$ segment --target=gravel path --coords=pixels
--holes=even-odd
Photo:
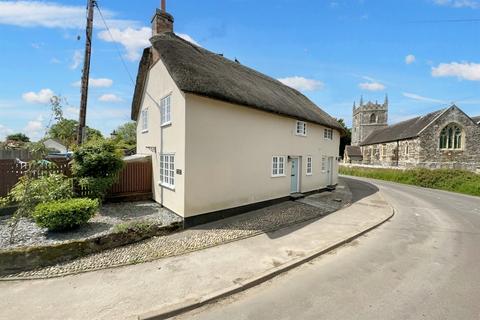
[[[207,224],[170,235],[161,237],[155,237],[138,243],[106,251],[54,266],[7,276],[1,279],[19,279],[48,278],[125,265],[146,262],[166,257],[179,255],[198,250],[257,235],[262,233],[280,229],[289,225],[320,217],[338,210],[348,204],[351,198],[350,192],[346,186],[341,186],[337,191],[324,193],[307,197],[312,201],[311,205],[298,202],[286,202],[238,216]]]
[[[59,233],[49,232],[45,229],[38,227],[32,220],[26,219],[21,219],[16,229],[14,236],[14,242],[10,244],[10,234],[11,228],[9,225],[10,217],[0,217],[0,250],[29,246],[42,246],[56,244],[68,241],[87,239],[111,233],[115,225],[138,221],[162,225],[169,225],[175,222],[181,221],[180,217],[163,208],[157,203],[150,201],[113,204],[105,204],[97,215],[89,221],[87,225],[72,231]]]

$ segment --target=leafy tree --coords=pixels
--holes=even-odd
[[[48,134],[49,138],[54,138],[60,140],[69,150],[73,148],[76,144],[77,133],[78,127],[78,121],[72,119],[68,119],[64,118],[63,111],[63,104],[67,104],[66,99],[60,96],[54,96],[51,100],[51,108],[53,116],[56,121],[56,123],[50,127]],[[86,127],[87,139],[92,139],[103,138],[103,137],[100,131],[92,128]]]
[[[118,179],[118,174],[123,167],[122,155],[117,148],[114,142],[110,140],[99,139],[89,141],[77,148],[74,154],[74,162],[72,166],[72,171],[80,186],[89,191],[89,197],[102,199],[110,188]]]
[[[346,135],[342,137],[341,136],[340,144],[340,148],[339,153],[342,158],[344,157],[344,154],[346,146],[351,144],[351,129],[346,126],[344,119],[337,119],[338,123],[343,127],[346,133]]]
[[[19,142],[26,143],[30,142],[30,138],[24,134],[22,133],[15,133],[17,134],[12,134],[7,136],[6,140],[15,141]]]
[[[128,122],[120,126],[114,131],[115,133],[115,137],[113,137],[113,139],[119,148],[126,149],[132,149],[136,147],[136,126],[137,126],[136,122]]]

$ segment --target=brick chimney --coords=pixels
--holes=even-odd
[[[172,15],[166,12],[166,0],[162,0],[161,3],[161,9],[157,9],[155,14],[152,20],[152,36],[158,35],[164,33],[171,32],[175,31],[173,29],[174,23],[174,19]]]

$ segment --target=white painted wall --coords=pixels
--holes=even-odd
[[[300,156],[301,160],[300,185],[302,193],[326,187],[328,183],[327,173],[321,171],[322,156],[334,157],[334,171],[333,184],[337,184],[338,174],[338,164],[336,160],[339,150],[340,134],[334,130],[333,140],[324,139],[324,127],[313,123],[308,123],[307,136],[303,137],[295,135],[296,120],[246,107],[227,103],[186,93],[186,130],[185,199],[184,216],[188,217],[286,196],[290,195],[291,171],[290,162],[287,163],[286,177],[271,178],[272,155]],[[306,158],[310,154],[313,158],[313,173],[310,177],[306,175]]]
[[[175,175],[175,189],[173,190],[159,186],[160,176],[160,172],[159,157],[160,153],[175,153],[175,165],[176,169],[183,169],[185,166],[185,96],[178,88],[171,77],[161,59],[153,66],[149,72],[145,89],[137,123],[137,154],[147,154],[152,156],[154,192],[154,200],[180,215],[183,215],[185,201],[184,197],[185,191],[184,174],[180,175]],[[161,99],[171,93],[171,106],[172,124],[164,127],[159,126],[161,122],[160,105]],[[148,131],[142,132],[142,122],[141,111],[148,107]]]

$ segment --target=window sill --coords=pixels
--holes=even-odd
[[[314,174],[312,173],[307,173],[306,176],[312,176]]]
[[[279,178],[286,177],[286,175],[284,174],[282,175],[271,175],[271,178]]]
[[[172,191],[175,191],[175,186],[167,185],[160,182],[158,183],[159,185],[160,186]]]
[[[148,133],[148,129],[144,130],[142,130],[141,133],[144,134],[144,133]]]
[[[297,133],[294,135],[301,137],[307,137],[307,135],[305,134],[301,134]]]
[[[166,127],[172,125],[172,124],[171,120],[170,122],[168,122],[161,124],[161,127]]]

